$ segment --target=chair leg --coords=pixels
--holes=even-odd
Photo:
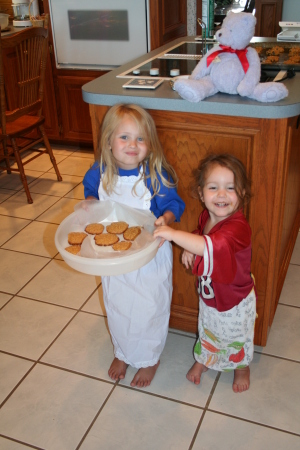
[[[51,161],[56,173],[58,182],[59,181],[62,181],[62,178],[59,171],[52,149],[47,136],[44,130],[44,129],[43,125],[40,125],[39,128],[43,138],[43,140]]]
[[[2,143],[3,150],[4,156],[6,167],[7,173],[10,174],[11,174],[11,170],[9,160],[9,158],[6,145],[6,140],[3,140]]]
[[[24,170],[23,165],[15,139],[11,139],[11,141],[14,153],[15,159],[17,163],[20,175],[21,180],[23,184],[27,197],[28,203],[32,205],[33,201],[28,187],[27,179]]]

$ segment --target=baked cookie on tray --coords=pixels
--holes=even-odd
[[[129,226],[129,224],[123,221],[119,221],[117,222],[112,222],[111,224],[106,226],[106,230],[108,233],[117,234],[121,234],[125,232]]]
[[[65,250],[74,255],[76,255],[80,252],[81,246],[82,245],[73,245],[66,247]]]
[[[107,233],[103,233],[105,234],[95,235],[94,241],[95,240],[96,245],[101,246],[110,246],[117,243],[119,241],[119,237],[113,234]]]
[[[113,250],[118,251],[125,251],[129,249],[131,247],[132,243],[129,241],[122,241],[118,242],[112,246]]]
[[[126,241],[134,241],[141,232],[141,227],[137,226],[132,226],[134,227],[129,227],[123,234],[123,236]]]
[[[100,223],[90,223],[85,227],[85,231],[89,234],[95,235],[102,234],[102,233],[104,230],[104,225],[103,225]]]
[[[68,235],[68,243],[71,245],[81,245],[83,241],[88,235],[84,232],[70,232]]]

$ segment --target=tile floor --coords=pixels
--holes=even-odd
[[[112,449],[199,450],[234,449],[277,450],[300,449],[300,234],[296,244],[274,321],[266,347],[255,347],[255,354],[251,369],[251,390],[241,395],[234,394],[231,388],[232,374],[209,371],[204,375],[199,387],[186,381],[185,374],[193,362],[192,351],[194,336],[174,330],[170,331],[159,369],[150,387],[145,389],[133,389],[129,384],[134,372],[130,367],[125,381],[113,383],[107,375],[107,369],[113,357],[113,351],[107,327],[101,289],[101,278],[80,273],[68,267],[57,252],[54,243],[55,230],[62,219],[72,212],[74,205],[83,198],[82,177],[93,161],[93,152],[55,146],[54,150],[63,179],[62,183],[56,182],[54,172],[46,155],[26,166],[34,204],[28,205],[18,174],[0,173],[0,404],[0,449],[17,450],[28,448],[53,450],[68,449]]]

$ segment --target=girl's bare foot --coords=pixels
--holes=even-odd
[[[108,374],[112,380],[117,380],[126,378],[125,377],[126,371],[128,366],[125,362],[118,359],[119,358],[114,358],[114,359],[108,371]]]
[[[249,389],[250,383],[250,370],[249,366],[241,369],[235,369],[234,372],[234,378],[232,387],[234,392],[236,393],[240,393],[245,391]]]
[[[206,366],[198,362],[195,362],[193,366],[191,367],[186,376],[187,379],[193,383],[199,386],[202,373],[206,372],[208,369]]]
[[[150,385],[153,378],[160,363],[160,361],[158,361],[154,366],[150,366],[145,368],[140,368],[135,375],[131,383],[129,384],[133,387],[146,387]]]

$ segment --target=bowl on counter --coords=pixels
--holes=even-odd
[[[7,28],[9,23],[9,14],[1,13],[0,13],[0,22],[1,30],[3,30]]]

